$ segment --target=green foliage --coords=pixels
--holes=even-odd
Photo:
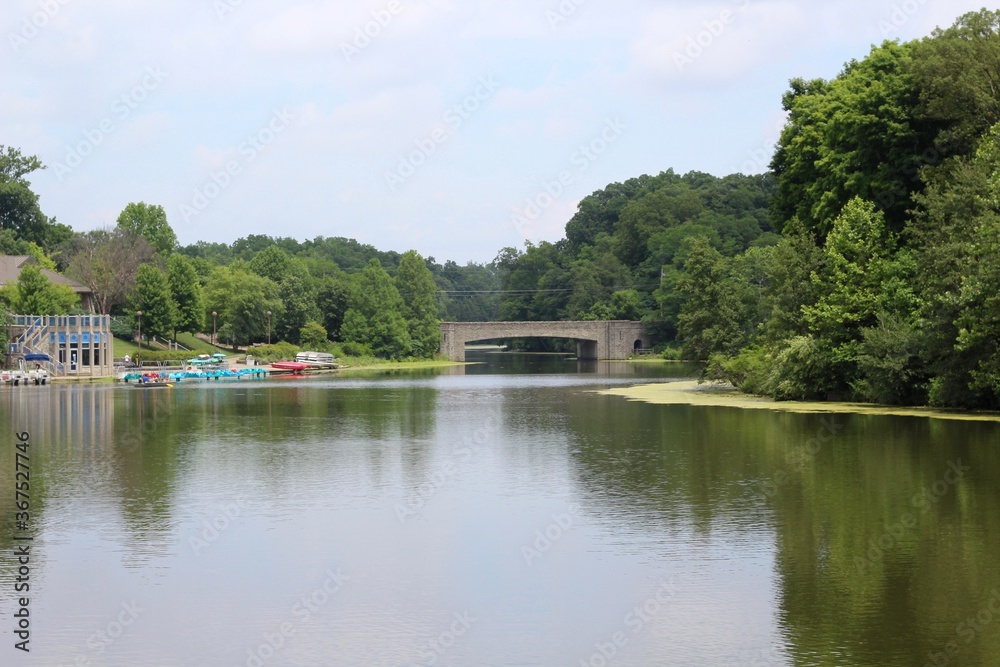
[[[771,165],[778,182],[778,193],[773,203],[776,227],[794,217],[822,239],[829,231],[834,220],[851,199],[859,197],[878,203],[891,230],[901,230],[908,210],[912,205],[910,194],[917,184],[918,171],[925,161],[925,153],[933,148],[935,128],[916,118],[920,91],[912,73],[913,45],[887,42],[872,49],[867,59],[849,62],[842,74],[832,81],[794,79],[783,100],[783,106],[789,115]]]
[[[411,341],[413,356],[420,358],[432,358],[439,348],[441,337],[438,315],[438,309],[434,279],[423,258],[415,251],[411,250],[403,254],[400,260],[395,281],[399,293],[402,299],[402,315],[406,320]]]
[[[373,357],[374,353],[371,347],[365,344],[352,341],[345,341],[335,346],[335,356],[340,357]]]
[[[36,264],[28,263],[22,269],[17,282],[9,284],[0,289],[0,303],[12,312],[27,315],[54,315],[70,313],[79,306],[79,297],[69,286],[52,283],[42,272],[42,268]]]
[[[259,345],[249,348],[249,353],[258,361],[264,363],[270,363],[278,361],[285,361],[294,360],[295,356],[301,351],[300,347],[287,342],[282,341],[277,343]]]
[[[684,299],[678,320],[678,336],[685,358],[692,360],[706,360],[714,354],[732,355],[749,342],[762,317],[761,288],[754,283],[763,280],[756,275],[755,256],[746,256],[728,260],[710,245],[708,239],[701,237],[691,241],[691,250],[684,265],[684,272],[677,284],[677,290]]]
[[[176,316],[174,323],[175,331],[189,332],[194,333],[202,330],[204,326],[205,314],[201,288],[199,282],[197,273],[191,261],[182,255],[172,254],[168,261],[168,280],[171,298],[173,302]]]
[[[747,393],[754,394],[764,394],[768,392],[768,382],[773,362],[773,358],[766,347],[759,346],[752,346],[741,349],[733,358],[722,354],[714,354],[709,358],[705,373],[707,379],[730,382],[734,386]]]
[[[841,386],[831,379],[837,377],[837,360],[828,345],[810,336],[798,336],[785,341],[773,354],[773,359],[764,358],[762,367],[767,369],[766,375],[762,378],[758,375],[753,378],[759,391],[778,400],[811,400],[831,398],[843,398],[842,394],[837,393]]]
[[[321,315],[322,324],[328,333],[328,337],[334,340],[339,339],[344,317],[349,305],[351,290],[350,285],[346,279],[334,276],[328,276],[320,280],[316,300],[317,307]]]
[[[154,336],[167,337],[175,331],[176,309],[171,293],[169,280],[161,270],[152,264],[147,264],[140,267],[136,279],[136,289],[131,301],[132,311],[142,311],[141,320],[142,335],[147,339]]]
[[[249,269],[258,275],[280,284],[285,278],[289,270],[291,260],[288,254],[277,245],[270,245],[254,255],[249,264]]]
[[[327,331],[319,322],[313,321],[307,321],[299,331],[299,337],[302,347],[314,351],[325,351],[330,345],[327,335]]]
[[[984,9],[962,15],[951,28],[936,30],[933,35],[916,44],[914,50],[914,75],[921,92],[919,110],[921,115],[942,128],[937,138],[936,149],[942,157],[973,153],[981,137],[1000,120],[1000,97],[997,93],[997,83],[1000,78],[1000,11]]]
[[[411,354],[412,346],[407,323],[402,313],[403,307],[402,299],[391,278],[381,266],[377,259],[372,259],[367,266],[356,278],[350,301],[350,306],[345,315],[341,333],[343,340],[369,345],[377,356],[390,359],[403,359]]]
[[[927,393],[925,371],[919,357],[921,338],[911,324],[898,315],[879,313],[877,326],[863,329],[857,360],[858,368],[858,377],[852,388],[856,398],[865,401],[890,404],[921,404],[927,401]]]
[[[150,243],[157,252],[167,255],[174,251],[177,246],[177,237],[168,223],[166,213],[161,205],[150,205],[143,202],[128,204],[120,214],[117,220],[117,227],[144,238]]]
[[[37,261],[38,265],[45,269],[52,271],[57,271],[57,266],[54,260],[47,254],[43,248],[34,242],[28,242],[27,246],[26,253],[32,257]]]
[[[33,192],[26,177],[31,173],[45,168],[36,156],[25,156],[17,149],[0,145],[0,230],[11,232],[15,238],[27,243],[33,242],[47,249],[52,249],[65,239],[65,226],[57,224],[42,213],[38,204],[38,195]],[[13,238],[5,243],[12,243]]]
[[[319,317],[313,294],[302,279],[295,275],[288,275],[279,285],[278,296],[282,304],[282,309],[280,315],[276,320],[275,332],[278,338],[297,344],[299,340],[300,331],[306,323]]]
[[[250,272],[245,264],[236,263],[231,267],[217,267],[210,276],[205,288],[206,313],[217,311],[220,324],[219,339],[228,341],[231,345],[246,345],[266,339],[268,320],[267,311],[271,311],[272,322],[281,315],[282,305],[278,295],[279,287],[272,281]]]

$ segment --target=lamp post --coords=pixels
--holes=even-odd
[[[136,313],[138,320],[138,344],[141,352],[141,321],[142,311],[137,309]]]
[[[213,323],[212,345],[216,345],[216,321],[217,313],[216,311],[212,311]]]
[[[268,318],[268,345],[272,344],[271,343],[271,319],[272,313],[269,309],[266,314],[267,314]]]

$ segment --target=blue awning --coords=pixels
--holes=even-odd
[[[50,355],[39,353],[29,353],[24,356],[25,361],[32,362],[47,362],[51,361]]]

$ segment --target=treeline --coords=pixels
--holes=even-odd
[[[782,101],[788,116],[768,173],[756,176],[666,172],[613,184],[581,200],[562,241],[502,249],[492,264],[463,266],[384,251],[343,238],[292,239],[251,236],[229,245],[200,243],[178,249],[160,208],[130,204],[114,229],[80,234],[42,216],[24,177],[42,165],[12,150],[0,154],[0,252],[40,256],[95,289],[103,312],[147,312],[152,295],[169,289],[175,314],[184,311],[180,285],[196,285],[200,303],[156,326],[206,328],[215,310],[223,339],[242,344],[264,340],[268,323],[282,340],[354,341],[386,356],[422,356],[431,353],[431,319],[480,320],[642,319],[666,355],[704,361],[708,377],[729,380],[743,389],[783,399],[835,398],[1000,409],[1000,14],[986,9],[961,16],[953,26],[911,43],[885,42],[829,80],[793,80]]]
[[[1000,409],[1000,253],[1000,12],[983,10],[963,16],[953,25],[917,42],[885,42],[860,61],[851,61],[834,80],[793,81],[783,100],[788,119],[771,165],[778,189],[772,204],[774,226],[784,233],[779,244],[729,259],[704,242],[694,245],[678,288],[683,300],[678,336],[688,355],[709,361],[709,373],[750,391],[788,399],[839,397],[878,402]]]
[[[733,175],[722,178],[695,172],[681,176],[669,170],[656,176],[643,176],[612,185],[583,199],[566,228],[566,238],[556,243],[527,244],[525,251],[505,247],[496,258],[503,292],[498,311],[502,320],[643,320],[660,341],[673,341],[677,335],[681,306],[674,287],[681,276],[694,239],[705,238],[722,256],[733,257],[751,248],[773,245],[780,239],[771,222],[769,205],[776,189],[771,175],[753,176]]]
[[[831,80],[793,80],[782,102],[788,117],[767,175],[717,178],[701,174],[645,176],[609,186],[582,201],[561,242],[502,251],[497,261],[505,293],[499,309],[502,319],[643,318],[672,355],[706,362],[707,376],[728,380],[747,391],[785,399],[841,398],[888,403],[919,403],[968,408],[1000,408],[1000,42],[1000,12],[983,10],[962,16],[953,26],[911,43],[885,42]]]
[[[114,228],[76,233],[42,214],[26,177],[43,165],[34,157],[0,147],[0,254],[33,256],[39,264],[26,266],[17,282],[0,290],[0,306],[6,311],[38,315],[80,312],[79,297],[69,288],[49,282],[40,269],[57,270],[91,288],[94,310],[118,316],[117,333],[129,338],[141,332],[142,337],[176,338],[178,332],[215,333],[218,341],[238,346],[277,340],[327,351],[337,341],[354,354],[396,359],[433,357],[439,346],[439,319],[473,320],[496,319],[497,305],[494,293],[498,283],[493,265],[440,263],[415,253],[382,252],[349,239],[321,237],[307,242],[256,235],[239,239],[231,245],[201,242],[181,248],[161,206],[132,202],[121,213]]]

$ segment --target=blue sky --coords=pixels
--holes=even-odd
[[[525,241],[558,240],[581,198],[609,184],[646,173],[699,170],[719,175],[764,171],[782,121],[780,96],[793,76],[833,78],[850,58],[862,58],[874,42],[921,37],[982,5],[964,0],[848,0],[838,3],[748,0],[667,2],[644,0],[507,0],[503,1],[403,0],[300,2],[233,0],[157,2],[126,0],[7,0],[1,21],[0,142],[39,156],[49,169],[31,176],[45,213],[82,231],[112,224],[127,203],[137,201],[163,205],[182,245],[199,240],[229,242],[249,234],[298,237],[347,236],[386,250],[415,249],[440,261],[490,261],[503,246],[522,247]]]

